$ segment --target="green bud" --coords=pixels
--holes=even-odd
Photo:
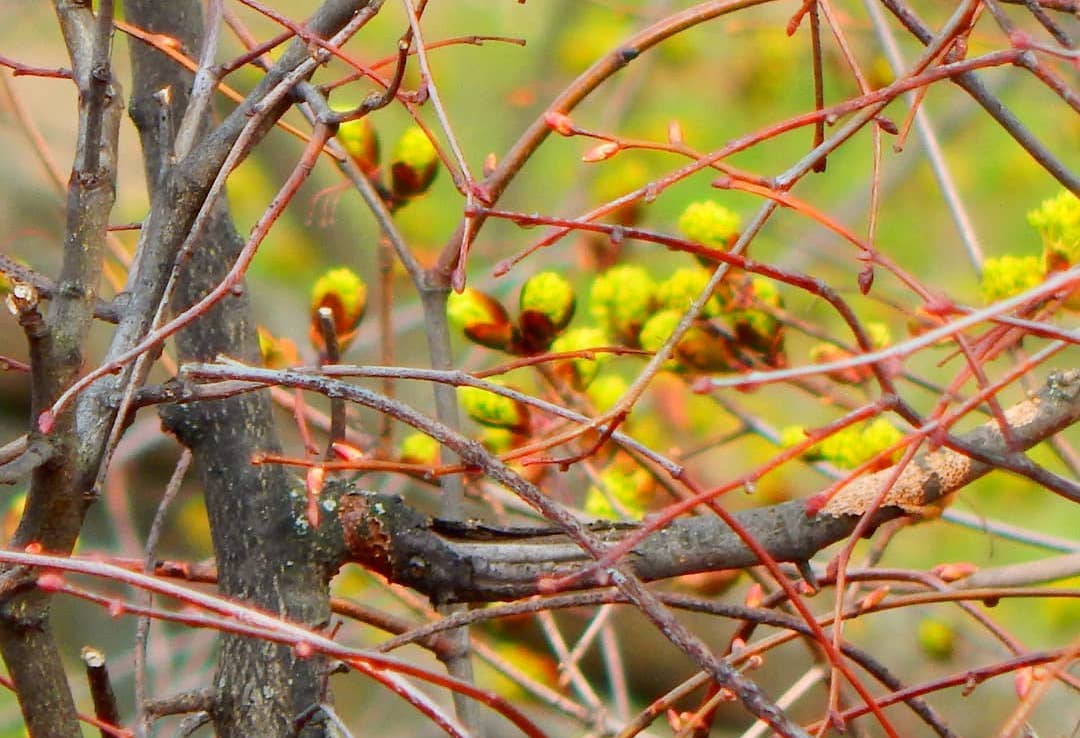
[[[340,124],[336,135],[342,146],[357,166],[366,174],[371,175],[378,169],[380,157],[380,146],[377,134],[369,118],[365,116],[361,118],[344,122]]]
[[[576,301],[573,289],[569,282],[555,272],[548,271],[535,274],[526,281],[521,290],[519,301],[520,312],[519,323],[523,353],[530,354],[545,350],[553,338],[565,328],[573,317]]]
[[[621,464],[615,463],[603,470],[600,476],[600,482],[602,486],[592,485],[587,492],[584,507],[586,513],[596,518],[615,520],[626,517],[639,518],[644,515],[653,494],[653,481],[646,470],[636,467],[625,467]]]
[[[738,353],[729,336],[725,335],[713,321],[696,320],[690,327],[676,346],[673,358],[664,364],[664,369],[678,370],[680,366],[693,371],[708,372],[734,371],[742,368]],[[643,349],[655,352],[669,339],[684,313],[678,310],[662,310],[653,315],[641,330],[641,344]]]
[[[593,317],[608,328],[610,333],[618,340],[629,345],[636,345],[639,332],[655,307],[655,284],[647,271],[642,267],[634,265],[621,265],[612,268],[595,278],[590,291],[590,311]]]
[[[682,311],[675,309],[665,309],[654,313],[643,326],[640,333],[640,344],[642,349],[654,353],[660,349],[672,334],[683,315]]]
[[[585,350],[609,345],[609,341],[603,330],[593,327],[584,327],[568,331],[554,340],[550,348],[552,352],[559,353]],[[589,387],[596,375],[600,365],[610,360],[611,353],[596,353],[592,359],[581,358],[560,362],[556,365],[559,371],[569,375],[569,381],[578,389]]]
[[[862,430],[862,440],[865,456],[864,461],[884,451],[902,440],[904,435],[901,431],[884,418],[876,418],[865,425]],[[890,464],[898,459],[900,452],[896,451],[886,465]]]
[[[807,438],[804,426],[790,425],[782,428],[779,433],[779,445],[783,448],[790,448],[804,442]]]
[[[405,463],[429,466],[437,466],[439,459],[439,443],[431,437],[421,432],[413,432],[403,438],[399,447],[399,460]]]
[[[333,318],[333,322],[339,346],[342,350],[355,338],[357,327],[366,310],[367,288],[363,280],[350,269],[343,267],[326,271],[316,282],[312,290],[310,306],[309,337],[313,345],[321,351],[325,351],[325,344],[322,333],[319,312],[321,308],[330,308]]]
[[[439,160],[437,151],[425,132],[418,125],[406,129],[396,144],[391,163],[392,192],[396,197],[404,199],[413,198],[427,191],[437,173]]]
[[[514,448],[515,444],[515,434],[511,431],[504,428],[486,427],[481,432],[478,439],[487,450],[494,454],[502,454]]]
[[[687,238],[714,249],[726,249],[733,238],[737,235],[741,227],[741,219],[737,214],[712,200],[690,203],[679,217],[678,229]]]
[[[598,412],[605,412],[616,404],[629,388],[628,382],[619,374],[606,373],[595,378],[586,390],[586,395]]]
[[[508,350],[515,339],[515,331],[507,311],[496,298],[472,288],[466,288],[460,293],[451,293],[447,300],[447,315],[451,323],[460,328],[469,339],[485,347],[503,350]]]
[[[680,268],[657,286],[657,301],[660,308],[685,311],[705,288],[711,276],[708,270],[699,266]],[[706,303],[702,312],[703,317],[715,317],[721,313],[721,305],[719,300],[714,294]]]
[[[529,416],[527,406],[513,399],[475,387],[461,387],[458,391],[458,396],[467,415],[475,421],[483,425],[511,430],[517,432],[524,432],[529,427]]]
[[[953,627],[944,621],[931,618],[924,618],[918,623],[917,634],[917,640],[921,649],[930,657],[936,660],[947,660],[953,654],[955,647],[955,636]]]
[[[892,343],[891,332],[887,324],[880,322],[867,322],[864,327],[871,344],[874,349],[881,349],[886,347]]]
[[[609,202],[645,185],[650,179],[649,170],[642,161],[631,156],[621,156],[605,166],[602,171],[593,181],[591,189],[596,200],[603,202]],[[643,202],[639,199],[615,209],[609,216],[614,222],[626,226],[632,225],[640,219]]]

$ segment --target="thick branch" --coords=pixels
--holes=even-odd
[[[339,507],[349,557],[395,582],[412,587],[440,601],[512,599],[537,594],[541,578],[572,575],[592,563],[592,559],[566,537],[548,529],[505,529],[476,525],[451,525],[425,517],[396,497],[367,492],[344,494]],[[814,516],[809,514],[803,500],[735,513],[735,518],[777,561],[807,561],[821,549],[846,537],[895,470],[888,469],[857,479]],[[717,518],[703,516],[677,520],[638,543],[626,557],[627,566],[643,580],[655,580],[695,572],[743,568],[760,563],[756,555]],[[914,515],[990,471],[994,467],[945,449],[919,454],[894,483],[883,508],[872,517],[875,525],[906,514]],[[1039,394],[1007,411],[1014,442],[1026,449],[1080,420],[1080,370],[1052,375]],[[1001,431],[991,422],[960,437],[961,441],[990,456],[1008,453]],[[638,526],[605,524],[594,526],[594,534],[610,545],[638,532]],[[581,578],[575,586],[588,587],[606,583],[601,575]]]
[[[211,527],[222,592],[311,627],[318,628],[329,619],[328,573],[312,534],[291,496],[287,479],[281,467],[248,465],[236,461],[279,449],[270,407],[263,392],[172,407],[162,413],[165,426],[190,448],[202,482]],[[204,101],[201,114],[188,112],[190,75],[154,49],[133,48],[136,85],[132,112],[139,125],[154,204],[163,220],[190,223],[201,203],[192,199],[194,209],[176,206],[175,187],[184,186],[204,195],[235,138],[255,103],[285,75],[286,61],[269,73],[258,89],[207,141],[208,111]],[[214,682],[213,711],[216,733],[222,736],[292,736],[296,716],[323,698],[323,660],[298,658],[292,648],[229,634],[224,639]],[[245,245],[236,232],[226,202],[218,199],[196,238],[173,295],[173,312],[184,311],[221,283]],[[222,353],[257,361],[260,351],[245,289],[223,299],[177,336],[177,347],[184,360],[208,359]],[[146,29],[178,35],[194,49],[201,33],[200,4],[195,1],[167,3],[129,0],[129,17]],[[183,116],[191,137],[202,142],[169,174],[161,176],[161,167],[167,167],[173,144],[167,135],[175,125],[159,125],[160,102],[155,93],[164,86],[174,90],[166,116],[177,123]],[[329,2],[320,13],[323,30],[333,30],[365,3]],[[171,258],[186,232],[175,231],[171,249],[158,252],[158,268],[148,274],[160,280],[171,267]],[[300,43],[287,56],[293,66],[308,58],[308,48]],[[322,725],[309,722],[300,735],[323,735]],[[280,114],[280,110],[264,119],[266,128]]]
[[[122,102],[110,66],[112,2],[100,2],[96,18],[88,5],[53,1],[68,50],[78,91],[78,139],[67,192],[63,262],[46,326],[37,325],[31,338],[31,411],[36,418],[76,376],[83,362],[83,349],[96,304],[109,216],[115,197],[115,164]],[[47,594],[21,589],[24,571],[5,569],[0,595],[0,645],[30,736],[81,736],[64,668],[50,629]],[[77,456],[81,440],[70,411],[54,419],[52,436],[45,441],[35,432],[30,435],[30,448],[48,442],[51,452],[36,459],[28,455],[22,460],[34,466],[26,506],[10,545],[19,548],[35,542],[49,552],[69,553],[74,546],[90,501],[78,481],[78,472],[71,460]]]

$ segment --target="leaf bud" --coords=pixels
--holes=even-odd
[[[369,118],[365,116],[361,118],[343,122],[338,126],[337,137],[342,146],[353,161],[366,175],[370,176],[378,170],[380,159],[380,145],[377,134]]]
[[[425,466],[437,466],[439,459],[439,444],[436,440],[424,433],[414,432],[405,436],[399,445],[398,456],[400,461],[406,463]]]
[[[391,163],[391,183],[394,196],[403,199],[410,199],[426,192],[437,174],[439,163],[438,153],[425,131],[417,126],[412,126],[404,132],[395,147]]]
[[[496,298],[473,288],[465,288],[461,293],[450,293],[447,302],[447,312],[449,320],[455,325],[460,327],[469,339],[485,347],[508,351],[515,338],[515,331],[507,311]]]
[[[341,267],[329,270],[320,277],[313,286],[310,303],[309,337],[313,345],[322,353],[326,348],[322,334],[319,312],[321,308],[328,308],[331,312],[335,331],[340,349],[344,350],[356,337],[357,327],[365,312],[367,300],[367,287],[361,278],[349,268]]]
[[[519,298],[519,323],[523,353],[529,354],[544,350],[550,345],[552,339],[566,328],[575,313],[576,299],[573,289],[568,281],[554,271],[546,271],[535,274],[524,283]]]
[[[476,387],[461,387],[458,392],[459,398],[467,415],[475,421],[486,426],[506,429],[517,432],[523,432],[529,428],[529,415],[527,406],[517,400]]]
[[[610,360],[611,353],[596,353],[590,358],[577,358],[558,362],[555,369],[567,379],[571,385],[578,389],[589,387],[595,378],[601,364]],[[557,353],[586,350],[606,346],[609,342],[603,330],[593,327],[583,327],[568,331],[555,339],[551,345],[551,351]]]
[[[626,517],[639,518],[644,515],[653,496],[655,485],[654,481],[645,469],[616,462],[608,466],[599,476],[600,485],[592,485],[587,492],[584,507],[586,513],[596,518],[614,520]]]

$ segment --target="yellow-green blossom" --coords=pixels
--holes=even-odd
[[[678,219],[678,230],[689,239],[715,249],[725,248],[732,236],[738,233],[741,227],[741,219],[736,213],[712,200],[706,200],[689,204]]]
[[[586,513],[594,517],[604,519],[620,519],[624,517],[641,517],[646,511],[653,492],[652,480],[647,471],[638,467],[625,468],[617,463],[606,468],[600,475],[601,486],[591,485],[586,496],[584,507]]]
[[[659,308],[685,311],[705,288],[711,276],[708,270],[699,266],[678,268],[673,274],[657,286],[657,302]],[[713,317],[719,315],[721,311],[720,301],[714,293],[707,301],[702,311],[703,317]]]
[[[656,287],[647,270],[638,265],[618,265],[596,277],[590,291],[590,312],[596,320],[607,327],[612,335],[621,341],[634,344],[638,333],[654,308]]]
[[[654,352],[660,349],[672,334],[675,328],[682,318],[683,314],[680,310],[666,309],[652,315],[641,329],[640,340],[641,347],[647,351]]]
[[[590,401],[598,412],[604,412],[613,407],[626,392],[629,387],[628,383],[620,374],[606,373],[595,378],[587,388],[586,394]]]
[[[594,327],[583,327],[570,330],[555,339],[550,348],[551,352],[558,353],[585,350],[609,345],[610,341],[602,329]],[[574,374],[574,381],[577,387],[582,388],[588,387],[595,377],[600,366],[610,360],[612,354],[604,352],[592,354],[594,358],[578,358],[563,362],[571,368]]]
[[[458,396],[464,409],[469,417],[481,424],[497,428],[503,428],[520,432],[528,428],[528,411],[525,405],[510,398],[476,387],[461,387],[458,391]]]
[[[1035,256],[1016,257],[1009,254],[1001,257],[986,259],[984,263],[981,290],[982,299],[986,304],[1011,297],[1027,290],[1041,283],[1044,278],[1044,264]]]
[[[891,331],[886,323],[876,322],[868,322],[863,326],[873,348],[878,349],[884,348],[892,343]]]
[[[1044,243],[1047,268],[1065,268],[1080,261],[1080,198],[1063,189],[1058,195],[1043,202],[1040,207],[1028,213],[1027,217],[1028,223],[1038,231]],[[1058,265],[1061,260],[1065,264]]]

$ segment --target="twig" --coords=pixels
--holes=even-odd
[[[99,720],[110,725],[120,726],[120,716],[106,663],[104,651],[91,646],[84,646],[81,652],[81,659],[84,664],[91,697],[94,705],[95,715]],[[101,730],[102,738],[111,738],[112,731]]]

